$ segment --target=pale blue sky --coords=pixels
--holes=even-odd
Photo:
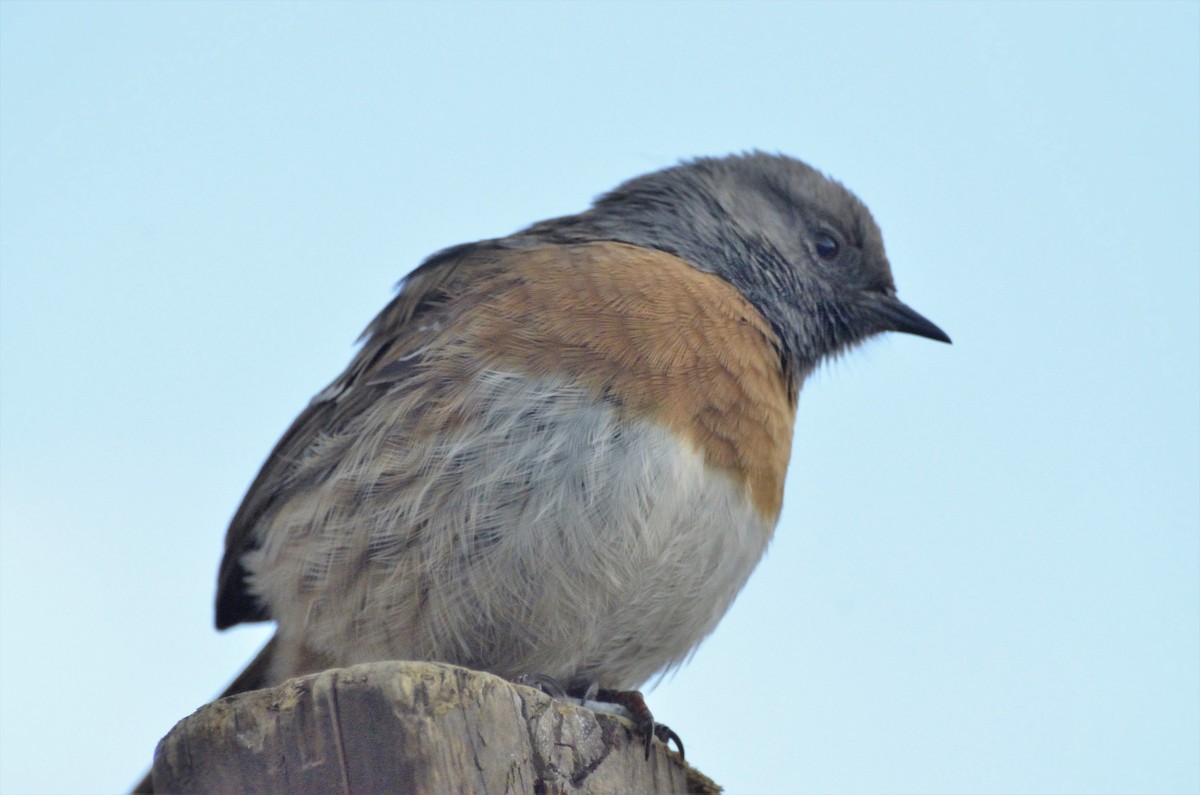
[[[115,792],[132,784],[169,726],[217,693],[258,648],[267,630],[212,631],[211,600],[225,524],[270,447],[306,401],[346,364],[355,338],[403,274],[434,250],[576,210],[621,180],[689,156],[761,148],[802,157],[859,192],[881,223],[902,297],[953,335],[954,347],[898,336],[878,340],[821,371],[803,390],[784,513],[773,547],[726,619],[685,668],[650,693],[651,708],[685,738],[691,760],[734,793],[1194,793],[1200,790],[1200,4],[1160,4],[362,4],[5,2],[0,14],[0,792]]]

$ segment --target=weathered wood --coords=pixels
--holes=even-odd
[[[292,680],[276,688],[245,693],[213,702],[178,723],[156,748],[153,771],[156,792],[168,793],[524,793],[719,793],[719,788],[657,742],[648,761],[628,721],[552,699],[537,690],[515,685],[492,675],[447,665],[411,662],[384,662],[333,670]]]

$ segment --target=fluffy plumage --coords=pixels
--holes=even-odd
[[[450,248],[433,256],[405,280],[398,295],[371,324],[349,369],[313,400],[271,454],[229,527],[217,598],[217,626],[269,619],[279,623],[276,638],[235,689],[261,686],[324,667],[391,658],[447,661],[502,674],[547,674],[566,682],[630,689],[686,657],[719,621],[766,548],[781,506],[796,398],[805,377],[821,360],[878,332],[896,330],[949,341],[937,327],[898,301],[878,228],[863,204],[841,186],[792,158],[756,153],[720,159],[701,159],[635,179],[603,196],[585,213],[539,223],[510,237]]]

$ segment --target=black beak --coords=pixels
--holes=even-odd
[[[949,336],[932,322],[896,298],[889,296],[873,296],[863,305],[880,324],[879,331],[892,331],[911,334],[946,343],[951,343]]]

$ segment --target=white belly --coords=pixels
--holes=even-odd
[[[774,525],[754,510],[740,484],[704,464],[703,456],[650,420],[618,420],[617,410],[577,388],[495,371],[480,375],[455,411],[470,420],[458,430],[432,407],[406,426],[405,414],[361,428],[335,470],[268,519],[262,548],[246,557],[252,585],[278,622],[281,646],[293,645],[292,658],[319,657],[324,664],[340,665],[384,659],[421,659],[451,662],[512,677],[539,672],[567,681],[586,680],[617,688],[635,688],[661,669],[681,662],[716,625],[764,552]]]

